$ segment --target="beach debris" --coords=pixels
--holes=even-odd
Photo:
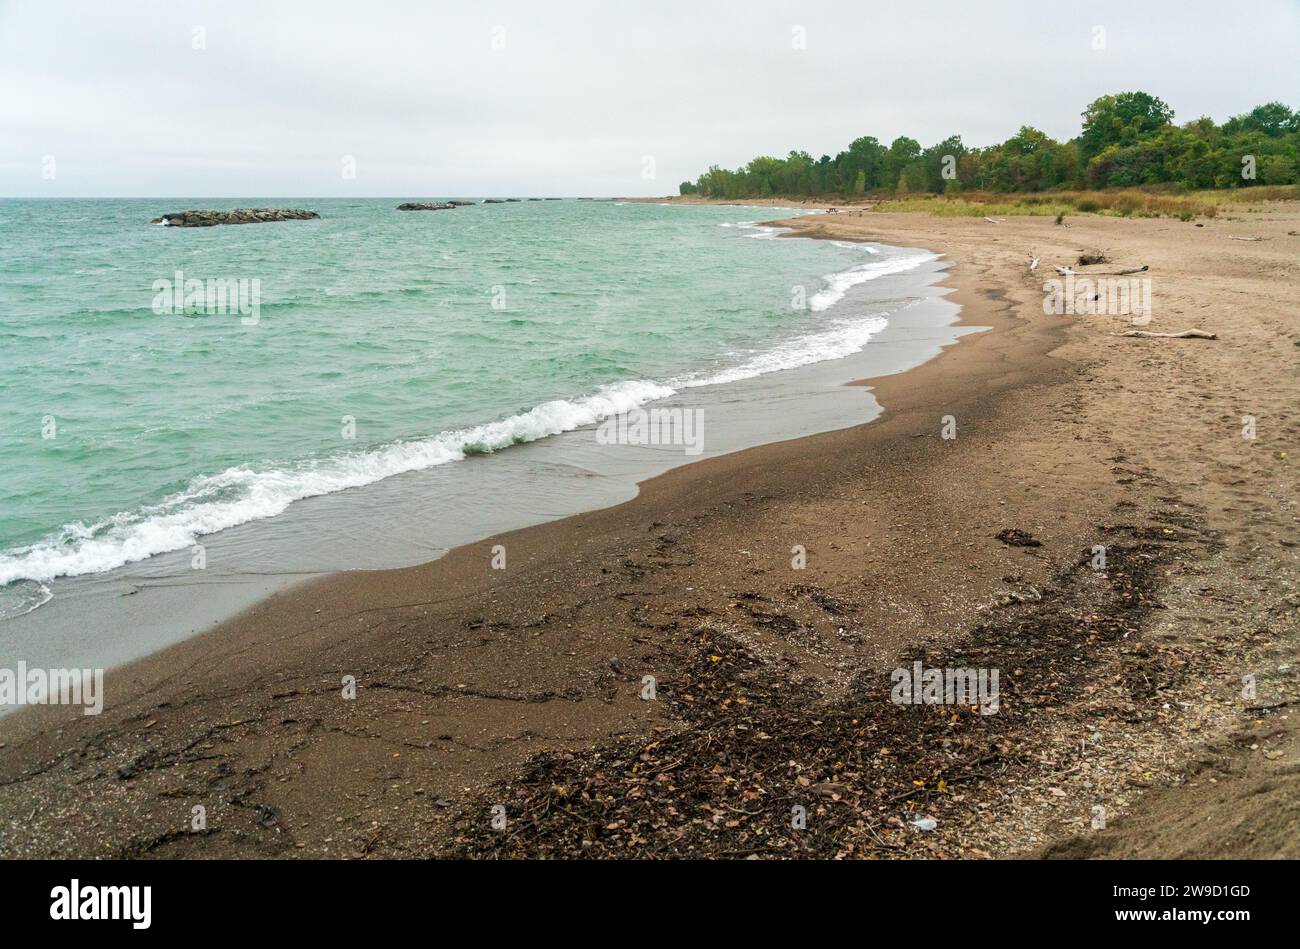
[[[982,219],[989,223],[998,224],[1003,223],[1000,221],[987,216]]]
[[[1012,605],[1024,603],[1036,603],[1042,600],[1042,593],[1030,585],[1026,593],[1011,591],[1000,594],[988,603],[976,607],[977,612],[1000,609]]]
[[[1067,266],[1058,266],[1054,268],[1059,275],[1066,276],[1123,276],[1132,275],[1149,271],[1149,265],[1143,265],[1139,267],[1116,271],[1108,271],[1104,272],[1092,271],[1086,273],[1075,270]]]
[[[319,213],[303,209],[267,208],[247,208],[224,211],[220,210],[190,210],[162,215],[150,222],[155,225],[175,227],[206,227],[227,224],[240,224],[263,223],[291,220],[302,220],[319,219]]]
[[[1135,330],[1129,331],[1119,335],[1126,337],[1151,338],[1181,338],[1218,339],[1217,334],[1197,329],[1189,329],[1172,333],[1165,333]]]
[[[1161,606],[1157,593],[1191,541],[1200,542],[1200,520],[1192,517],[1185,537],[1165,537],[1161,521],[1105,528],[1117,568],[1100,574],[1083,561],[1061,566],[1039,590],[1042,602],[981,614],[978,636],[922,643],[898,656],[899,666],[923,659],[932,668],[965,668],[994,660],[1015,690],[993,716],[960,706],[895,704],[888,678],[866,670],[832,698],[811,681],[791,675],[784,661],[735,637],[727,624],[701,623],[686,636],[662,638],[656,664],[671,664],[673,688],[663,690],[664,726],[650,735],[618,737],[586,749],[538,750],[521,775],[466,794],[448,815],[452,838],[438,856],[542,859],[578,854],[584,857],[847,857],[936,855],[939,822],[948,838],[989,829],[984,806],[1045,796],[1048,785],[1081,794],[1080,779],[1097,778],[1105,769],[1086,759],[1067,785],[1061,763],[1079,756],[1078,737],[1104,732],[1108,756],[1124,752],[1132,719],[1154,720],[1161,696],[1187,672],[1187,659],[1162,637],[1145,637]],[[482,816],[499,801],[510,811],[510,833],[495,832]],[[1019,827],[987,844],[996,853],[1026,846]],[[804,807],[809,819],[802,828],[791,823],[791,804]],[[929,832],[908,822],[934,820]]]
[[[1259,242],[1264,240],[1266,238],[1260,237],[1238,237],[1229,235],[1228,239],[1233,240],[1252,242]]]
[[[1001,530],[995,537],[1008,546],[1017,547],[1040,547],[1042,543],[1026,531],[1016,528],[1010,528]]]
[[[1029,260],[1028,268],[1031,273],[1035,271],[1039,264],[1040,258],[1036,256],[1030,255]]]
[[[1100,251],[1092,253],[1082,253],[1078,256],[1077,263],[1080,266],[1087,266],[1108,263],[1109,259]]]

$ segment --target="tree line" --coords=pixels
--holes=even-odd
[[[965,146],[957,134],[925,149],[914,139],[902,135],[886,146],[873,136],[860,137],[834,157],[792,150],[786,158],[759,156],[735,171],[712,166],[694,182],[682,182],[679,193],[714,198],[841,195],[881,193],[958,193],[964,190],[1011,192],[1094,189],[1164,185],[1183,190],[1293,184],[1300,180],[1300,113],[1277,101],[1264,104],[1219,125],[1206,116],[1177,126],[1172,109],[1163,100],[1143,92],[1124,92],[1098,98],[1084,110],[1081,134],[1062,143],[1027,125],[1004,143],[982,148]]]

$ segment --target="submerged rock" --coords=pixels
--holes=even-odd
[[[412,202],[414,203],[404,203],[396,207],[398,211],[421,211],[442,210],[451,209],[459,205],[454,202],[448,202],[426,203]]]
[[[267,208],[249,208],[224,211],[220,210],[192,210],[164,215],[150,222],[157,225],[181,227],[205,227],[226,224],[240,224],[263,223],[290,220],[302,220],[319,219],[319,214],[313,211],[301,209]]]

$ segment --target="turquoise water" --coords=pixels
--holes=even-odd
[[[0,200],[0,580],[10,596],[0,613],[33,607],[46,580],[97,572],[194,544],[205,534],[280,513],[292,502],[577,428],[691,386],[717,384],[854,353],[886,325],[881,315],[838,313],[837,306],[853,284],[920,265],[930,255],[823,241],[773,240],[773,232],[744,224],[794,213],[739,207],[679,207],[565,200],[472,206],[437,212],[396,212],[397,200]],[[317,209],[321,220],[194,229],[149,226],[152,217],[189,207],[287,206]],[[246,280],[242,311],[233,299],[189,313],[168,309],[167,290],[182,278]]]

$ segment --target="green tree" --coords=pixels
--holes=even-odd
[[[844,166],[854,184],[855,190],[859,172],[863,174],[864,188],[876,189],[880,187],[884,180],[884,168],[886,156],[886,150],[876,138],[871,136],[865,136],[854,140],[849,146],[847,153],[841,153],[845,159]]]
[[[1083,129],[1080,139],[1081,150],[1086,160],[1098,155],[1109,145],[1130,144],[1145,134],[1154,132],[1171,123],[1174,112],[1165,102],[1144,92],[1123,92],[1118,94],[1102,96],[1090,104],[1083,114]]]
[[[953,135],[922,151],[920,162],[923,170],[923,177],[919,189],[935,193],[942,193],[949,190],[948,185],[960,179],[961,158],[965,155],[966,150],[959,135]],[[952,177],[944,177],[950,168]]]
[[[916,140],[905,136],[900,136],[892,142],[885,157],[883,178],[880,184],[887,188],[894,189],[903,175],[905,168],[910,164],[920,158],[921,152],[921,146]]]
[[[1300,130],[1300,112],[1294,112],[1281,102],[1271,102],[1256,107],[1247,114],[1230,118],[1224,125],[1224,132],[1231,135],[1240,132],[1260,132],[1271,137],[1289,134]]]

